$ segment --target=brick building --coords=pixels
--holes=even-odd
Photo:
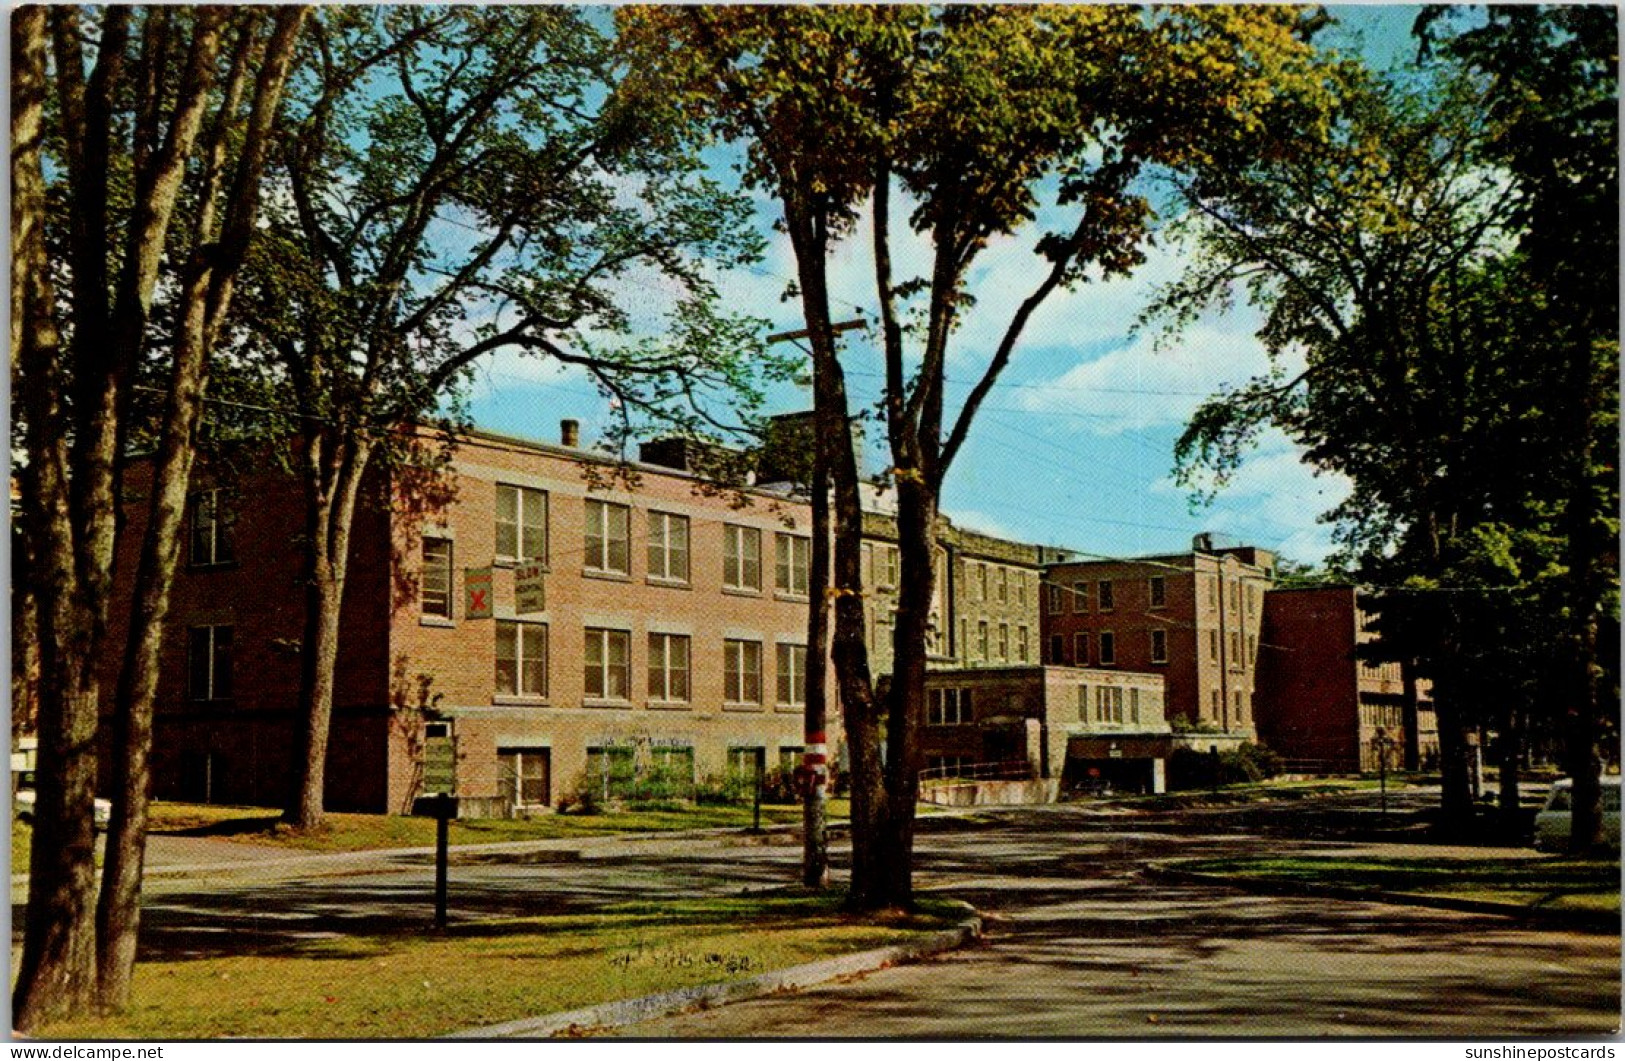
[[[476,432],[457,442],[444,483],[450,501],[425,506],[405,476],[373,475],[358,506],[343,612],[326,796],[330,808],[398,813],[423,790],[453,789],[479,813],[510,813],[554,804],[581,782],[620,790],[636,773],[693,778],[752,768],[758,754],[772,767],[792,763],[802,750],[809,517],[805,506],[768,493],[742,491],[746,505],[696,489],[700,480],[684,470],[643,463],[630,486],[587,451]],[[192,501],[190,559],[175,583],[157,712],[154,763],[156,794],[162,797],[280,805],[291,783],[303,608],[297,540],[303,533],[298,483],[262,463],[234,477],[200,471]],[[131,504],[127,547],[139,545],[145,505]],[[132,468],[127,501],[141,501],[145,468]],[[126,576],[135,568],[133,553],[119,565]]]
[[[1272,581],[1275,558],[1269,551],[1245,546],[1215,547],[1210,536],[1201,535],[1191,552],[1120,560],[1090,560],[1055,563],[1045,567],[1042,624],[1047,664],[1152,672],[1165,677],[1167,721],[1237,741],[1257,735],[1257,672],[1264,599]]]
[[[1038,662],[1040,572],[1037,547],[957,527],[948,516],[939,516],[929,665],[933,667],[1003,666]],[[868,490],[865,495],[863,563],[871,670],[877,675],[891,672],[893,619],[900,569],[895,520],[884,496]]]
[[[1314,772],[1375,772],[1378,768],[1378,732],[1393,742],[1388,767],[1416,769],[1437,760],[1439,735],[1431,698],[1431,684],[1424,679],[1408,682],[1399,662],[1369,663],[1358,658],[1358,647],[1377,639],[1356,588],[1346,587],[1274,588],[1265,598],[1262,636],[1265,648],[1259,675],[1260,708],[1259,736],[1294,767]]]
[[[1162,792],[1165,787],[1165,768],[1172,738],[1164,711],[1164,682],[1160,675],[1103,669],[1034,665],[957,668],[927,672],[927,721],[920,734],[926,779],[977,775],[979,766],[1025,764],[1032,777],[1061,779],[1070,786],[1094,777],[1122,791]]]

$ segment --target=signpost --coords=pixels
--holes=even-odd
[[[446,793],[440,793],[435,795],[418,797],[413,803],[413,815],[418,816],[428,816],[436,819],[435,907],[434,928],[442,930],[447,927],[449,821],[458,814],[458,799]]]
[[[522,614],[540,612],[546,610],[545,585],[545,566],[538,562],[532,562],[520,565],[514,569],[515,613]]]
[[[464,575],[465,597],[465,616],[469,619],[489,619],[493,617],[493,568],[488,567],[466,568]]]

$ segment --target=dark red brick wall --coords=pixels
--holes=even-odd
[[[1349,586],[1322,589],[1278,590],[1265,594],[1263,640],[1268,649],[1261,651],[1259,674],[1259,730],[1264,742],[1286,759],[1320,761],[1326,770],[1358,771],[1360,762],[1357,686],[1358,666],[1354,653],[1356,629],[1355,590]]]

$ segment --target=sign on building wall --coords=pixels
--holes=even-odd
[[[465,617],[469,619],[488,619],[493,617],[493,572],[491,567],[465,568]]]
[[[546,607],[545,598],[545,569],[541,563],[528,563],[516,567],[514,575],[515,597],[515,612],[522,614],[544,611]]]

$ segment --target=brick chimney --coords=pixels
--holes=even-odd
[[[579,433],[580,425],[578,420],[572,419],[564,419],[560,421],[561,444],[566,447],[575,448],[579,446]]]

